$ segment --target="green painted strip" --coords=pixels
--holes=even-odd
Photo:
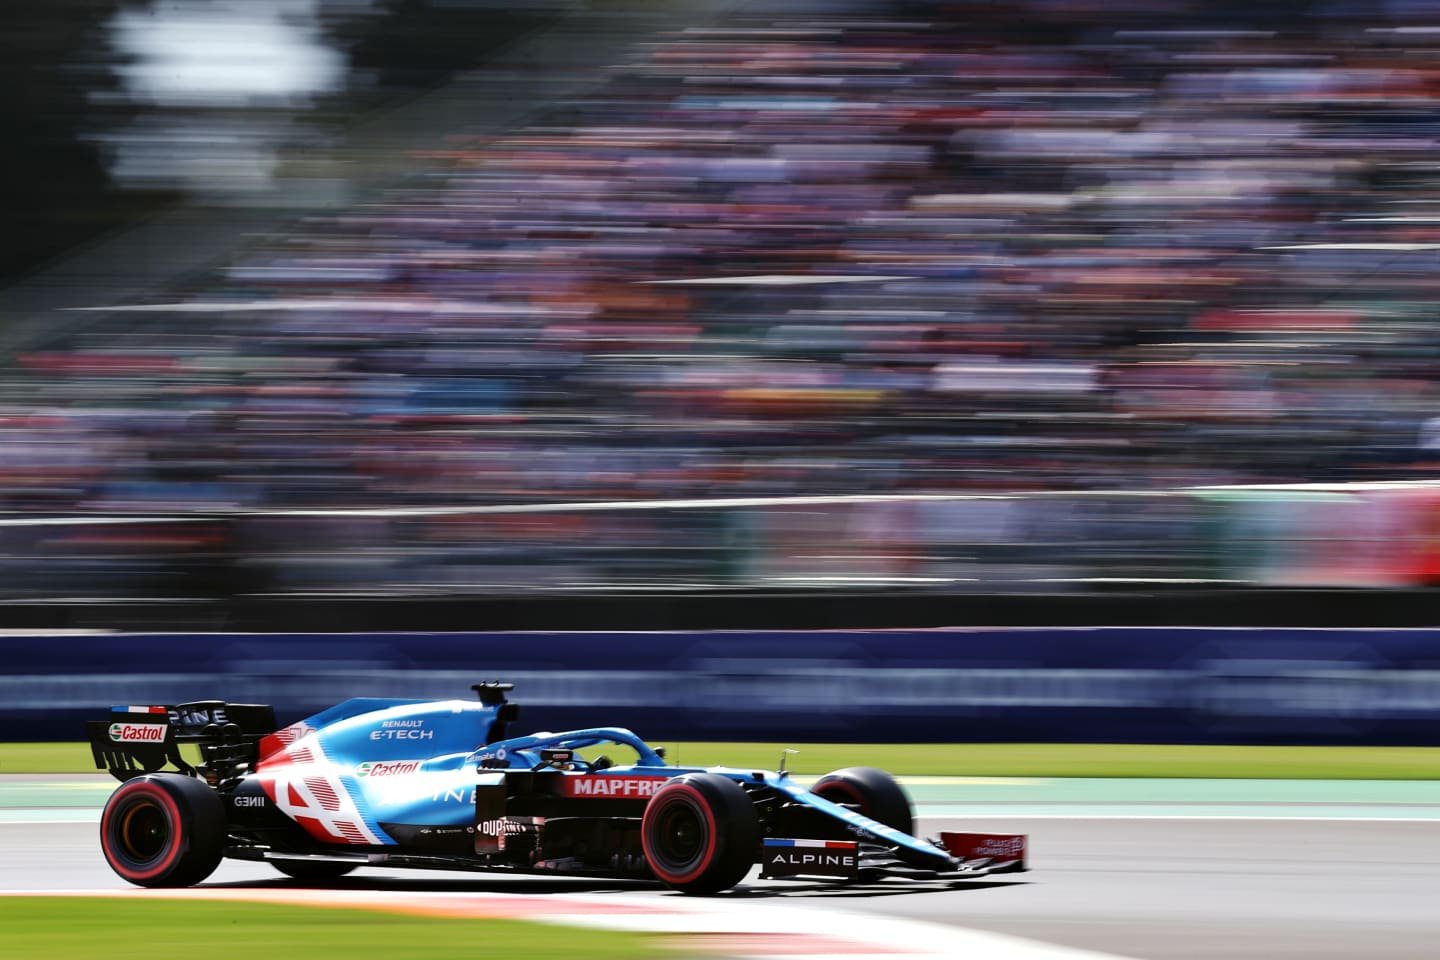
[[[104,780],[74,781],[15,781],[0,783],[0,811],[12,808],[88,808],[100,806],[119,783],[108,777]]]

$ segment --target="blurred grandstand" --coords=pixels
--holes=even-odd
[[[208,265],[118,302],[75,289],[9,332],[13,349],[0,390],[0,598],[417,596],[902,590],[908,594],[1074,593],[1100,585],[1425,588],[1440,569],[1440,466],[1435,267],[1440,256],[1440,2],[937,2],[695,5],[625,22],[610,66],[579,72],[575,60],[601,51],[563,22],[403,118],[425,147],[388,153],[303,215],[276,219]],[[515,108],[532,75],[514,67],[542,50],[568,65],[566,86]],[[459,104],[484,102],[468,126]]]

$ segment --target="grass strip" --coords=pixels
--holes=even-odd
[[[880,767],[900,776],[1194,778],[1440,780],[1440,747],[1315,747],[1098,744],[876,744],[666,743],[670,762],[696,766],[723,765],[745,768],[776,769],[786,748],[798,752],[787,755],[787,768],[798,774],[821,774],[843,766],[864,765]],[[0,744],[0,774],[95,772],[88,745],[76,743]]]
[[[527,960],[659,960],[679,956],[646,934],[571,928],[505,919],[466,919],[409,915],[363,909],[295,906],[226,901],[146,899],[139,895],[120,898],[0,896],[0,956],[52,960],[154,960],[158,956],[192,952],[209,960],[253,960],[258,953],[270,960],[312,960],[317,957],[343,957],[347,960],[392,960],[403,957],[423,957],[427,960],[474,960],[478,956],[523,957]]]

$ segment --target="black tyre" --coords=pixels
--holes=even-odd
[[[358,868],[359,864],[327,861],[291,860],[270,860],[270,864],[281,873],[294,879],[317,882],[334,880],[349,874]]]
[[[641,830],[642,845],[648,864],[657,878],[672,888],[690,894],[711,894],[738,884],[758,858],[761,836],[759,818],[753,803],[739,783],[714,773],[691,773],[669,780],[656,792],[645,809]]]
[[[907,834],[914,834],[913,808],[906,792],[887,772],[872,767],[852,767],[835,771],[824,776],[811,788],[811,792],[832,802],[851,807],[863,815]]]
[[[215,791],[199,780],[181,774],[159,773],[142,775],[126,781],[111,795],[101,816],[100,833],[103,854],[113,870],[128,882],[145,887],[183,887],[201,882],[213,872],[222,858],[226,835],[226,821],[223,803]]]

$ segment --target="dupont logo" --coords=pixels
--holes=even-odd
[[[423,761],[419,760],[403,760],[401,761],[382,761],[361,763],[356,768],[355,774],[359,778],[379,778],[414,773],[419,771]]]
[[[647,798],[654,795],[667,778],[659,777],[604,777],[577,776],[566,778],[564,794],[570,797]]]
[[[124,743],[153,743],[162,742],[166,739],[168,724],[130,724],[117,722],[110,725],[109,730],[109,736],[112,741]]]

